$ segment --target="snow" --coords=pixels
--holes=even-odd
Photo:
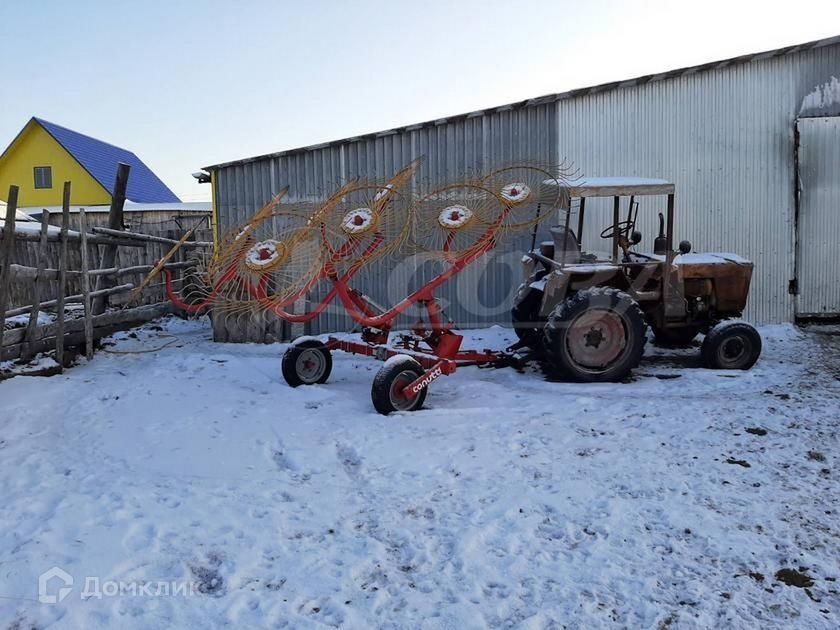
[[[727,264],[734,263],[743,264],[750,263],[749,260],[739,255],[731,253],[690,253],[686,254],[681,254],[675,257],[674,264]]]
[[[20,234],[40,234],[40,224],[30,221],[15,221],[15,233]],[[55,226],[48,226],[48,234],[56,234],[60,232],[60,229]],[[0,220],[0,227],[5,227],[5,220]]]
[[[21,221],[26,222],[34,220],[21,210],[17,209],[15,212],[15,222]],[[6,203],[0,200],[0,221],[4,221],[6,216],[8,207]]]
[[[473,211],[467,207],[462,205],[452,205],[441,210],[438,216],[438,221],[441,226],[448,229],[456,229],[462,227],[468,223],[473,216]]]
[[[22,365],[13,360],[5,361],[0,361],[0,380],[7,376],[14,375],[34,373],[39,373],[52,368],[58,368],[58,363],[51,357],[40,354],[30,361]],[[3,444],[0,444],[1,449]]]
[[[15,210],[15,222],[31,222],[34,220],[23,212],[19,210]],[[4,222],[5,220],[6,207],[4,203],[3,206],[0,206],[0,210],[2,210],[2,214],[0,214],[0,221]]]
[[[613,176],[611,177],[587,177],[573,182],[573,187],[580,188],[614,187],[629,186],[649,186],[668,185],[672,182],[662,179],[654,178]]]
[[[286,345],[213,344],[208,323],[172,319],[113,337],[112,351],[155,349],[174,335],[179,341],[155,353],[98,355],[57,377],[17,377],[0,383],[0,628],[317,628],[639,627],[834,628],[840,613],[838,542],[837,426],[840,336],[798,331],[790,325],[763,327],[764,355],[750,372],[714,372],[697,367],[697,350],[667,351],[651,348],[630,382],[621,384],[550,383],[535,371],[461,369],[432,383],[425,410],[382,417],[373,412],[368,389],[381,362],[336,352],[328,384],[291,389],[279,379],[279,362]],[[132,585],[188,580],[200,582],[199,592],[189,595],[79,597],[87,577]],[[38,576],[55,565],[74,577],[73,591],[60,604],[38,604]],[[510,329],[467,330],[464,348],[504,347],[516,340]],[[800,567],[815,580],[809,591],[778,582],[778,569]]]
[[[381,367],[391,367],[395,365],[401,364],[406,361],[414,361],[413,357],[409,355],[405,354],[397,354],[386,359],[381,365]]]
[[[729,264],[733,263],[742,264],[748,264],[752,261],[744,257],[733,253],[721,253],[699,253],[677,254],[674,259],[674,264]],[[651,259],[659,261],[666,261],[666,255],[644,252],[644,257],[635,255],[634,259],[638,262],[645,262],[646,259]]]
[[[28,313],[5,318],[4,328],[7,330],[24,327],[28,325],[30,314]],[[53,318],[50,314],[40,311],[38,312],[37,319],[37,325],[44,325],[52,323]]]
[[[127,213],[138,212],[161,212],[168,211],[182,213],[186,212],[209,213],[212,209],[211,202],[154,203],[140,203],[126,200],[123,211]],[[110,212],[110,204],[103,205],[72,205],[68,208],[71,214],[76,214],[83,208],[87,215]],[[52,214],[62,214],[62,206],[35,206],[25,208],[25,212],[31,216],[40,219],[41,212],[45,209]]]
[[[322,343],[325,341],[321,338],[316,336],[311,336],[303,335],[305,336],[300,336],[296,338],[290,345],[295,346],[300,345],[306,342],[315,341]]]
[[[591,264],[580,263],[578,264],[564,264],[562,269],[556,270],[555,273],[563,274],[563,272],[580,273],[591,273],[615,271],[619,270],[621,268],[615,265],[611,265],[607,263]]]
[[[19,234],[29,234],[40,235],[41,227],[40,223],[29,220],[23,221],[15,220],[15,232]],[[62,229],[58,226],[49,225],[48,228],[48,235],[59,235]],[[79,231],[68,230],[68,235],[72,237],[79,237],[80,235]],[[5,221],[0,218],[0,228],[3,228]]]
[[[587,177],[567,182],[556,179],[547,179],[542,182],[542,186],[560,186],[578,189],[591,188],[606,188],[644,186],[673,186],[673,184],[667,180],[656,178],[637,177],[621,176],[612,176],[608,177]]]

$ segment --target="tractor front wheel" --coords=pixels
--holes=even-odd
[[[415,359],[406,355],[397,355],[385,363],[375,376],[371,390],[371,398],[376,411],[381,414],[386,415],[394,411],[414,411],[421,408],[426,398],[427,388],[421,389],[418,393],[413,395],[406,390],[407,386],[424,374],[424,369]]]
[[[739,369],[746,370],[752,367],[759,358],[762,347],[761,337],[756,329],[748,323],[739,321],[723,321],[712,328],[706,336],[701,347],[701,353],[704,365],[712,369]]]
[[[615,288],[594,288],[581,291],[561,302],[552,313],[545,328],[547,348],[552,368],[575,380],[587,382],[614,382],[625,378],[640,362],[646,340],[646,326],[643,315],[637,303],[627,294]]]

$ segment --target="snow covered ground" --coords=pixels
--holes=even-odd
[[[466,369],[433,383],[424,411],[386,417],[374,413],[368,393],[377,362],[337,353],[329,384],[292,390],[279,379],[280,346],[212,344],[206,323],[170,320],[117,336],[111,351],[161,350],[157,352],[97,354],[94,360],[51,378],[19,377],[0,383],[0,628],[406,627],[410,628],[839,627],[840,543],[838,447],[840,337],[797,332],[793,327],[764,327],[764,356],[750,372],[727,373],[698,369],[693,352],[653,350],[630,383],[594,385],[547,382],[536,372]],[[504,347],[511,332],[493,329],[469,333],[475,347]],[[72,587],[55,576],[39,593],[39,576],[54,566],[67,573]],[[43,595],[64,598],[59,604],[39,603]]]

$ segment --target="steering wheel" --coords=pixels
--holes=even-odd
[[[605,229],[600,233],[600,237],[604,239],[614,239],[616,228],[619,235],[625,235],[633,229],[635,223],[631,220],[624,220],[617,223],[618,224],[611,225]]]

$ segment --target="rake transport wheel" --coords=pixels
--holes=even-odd
[[[615,288],[595,288],[580,291],[556,306],[549,319],[545,329],[547,345],[553,368],[574,380],[588,382],[614,382],[623,379],[639,364],[646,340],[646,325],[638,304],[627,294]]]
[[[739,369],[746,370],[752,367],[759,358],[762,347],[761,337],[755,328],[746,322],[736,321],[723,321],[713,327],[706,336],[701,347],[701,354],[704,365],[709,368],[716,369]]]
[[[332,361],[330,350],[321,342],[315,339],[308,339],[292,345],[284,353],[281,364],[281,372],[287,383],[292,387],[325,383],[331,373]]]
[[[427,388],[423,388],[418,394],[412,396],[407,393],[403,393],[404,388],[424,374],[424,369],[414,358],[404,355],[398,355],[388,360],[377,373],[374,379],[371,390],[371,398],[376,411],[385,416],[394,411],[414,411],[421,408],[427,395]]]

